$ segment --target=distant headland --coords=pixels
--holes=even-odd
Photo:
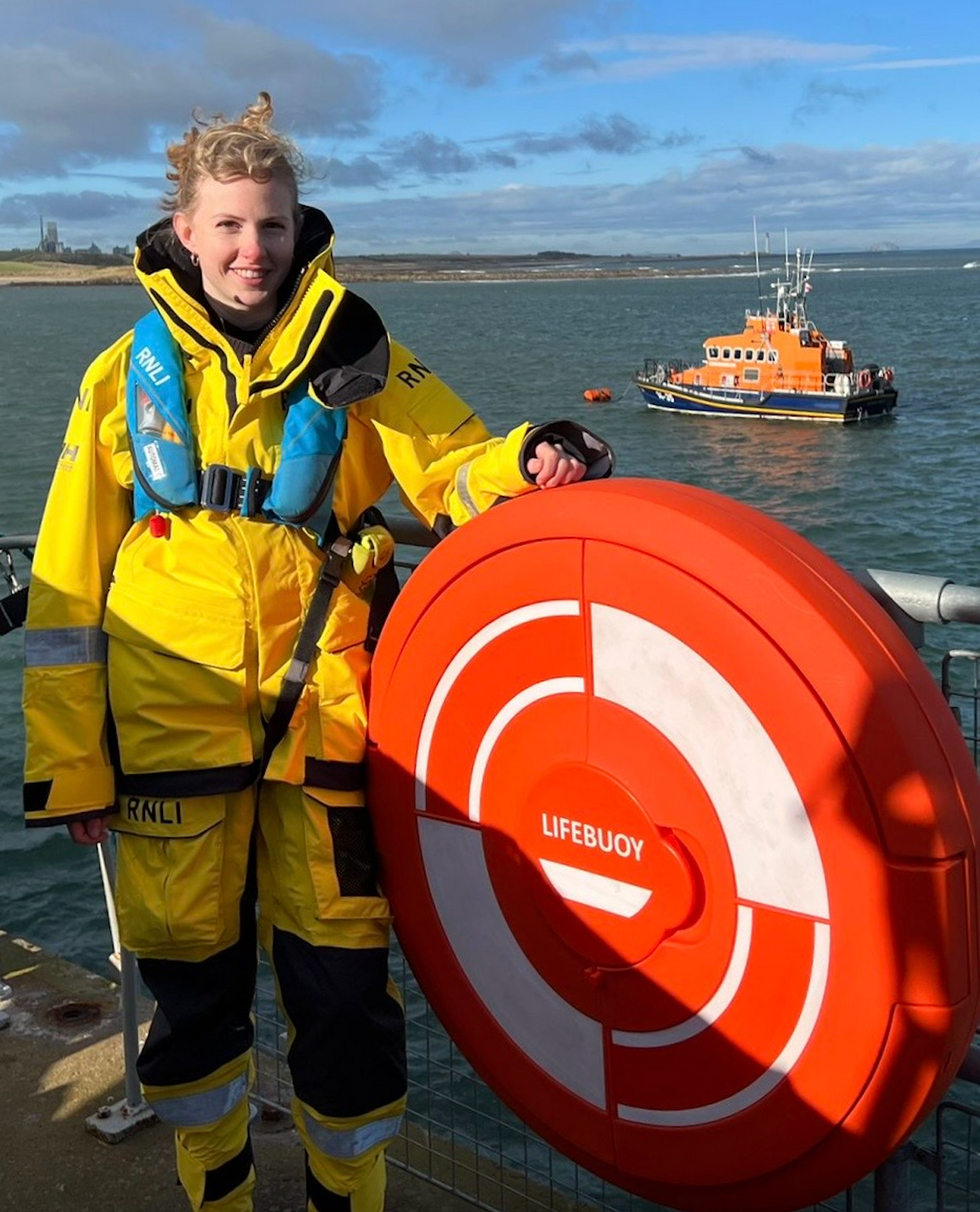
[[[735,253],[690,257],[679,254],[664,254],[603,256],[548,250],[527,255],[439,254],[388,254],[336,257],[335,268],[338,279],[346,283],[394,281],[440,282],[461,281],[541,280],[696,275],[711,274],[750,254]],[[131,255],[120,253],[105,254],[92,250],[85,253],[57,254],[0,250],[0,285],[100,285],[135,284]]]
[[[758,252],[745,249],[716,254],[661,253],[605,255],[553,250],[524,254],[436,253],[407,253],[336,256],[334,269],[338,280],[348,284],[375,282],[463,282],[577,280],[612,278],[708,277],[723,274],[753,274],[757,263],[766,274],[783,263],[786,252]],[[122,247],[105,254],[94,246],[86,250],[71,250],[59,245],[56,251],[28,250],[0,250],[0,286],[29,285],[132,285],[136,283],[131,250]],[[887,242],[871,245],[861,253],[824,255],[872,256],[878,257],[903,251],[897,245]]]

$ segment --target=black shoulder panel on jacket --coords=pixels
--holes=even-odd
[[[382,391],[387,379],[390,356],[387,330],[378,313],[364,300],[348,290],[341,300],[325,336],[308,365],[308,372],[312,388],[319,399],[329,407],[345,407]]]

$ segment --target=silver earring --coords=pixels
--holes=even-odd
[[[190,253],[190,259],[192,266],[197,267],[199,264],[199,256],[195,253]]]

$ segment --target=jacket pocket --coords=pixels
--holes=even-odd
[[[295,909],[303,918],[297,929],[303,936],[323,942],[356,945],[385,945],[390,917],[389,906],[378,885],[377,859],[369,815],[361,794],[304,789],[298,798],[283,799],[279,812],[266,818],[263,829],[267,844],[265,849],[275,886],[291,889]]]
[[[371,917],[379,912],[387,917],[387,906],[378,888],[378,864],[369,813],[364,805],[342,805],[323,803],[306,793],[307,825],[307,860],[313,880],[318,915],[322,920],[334,917]]]
[[[169,588],[161,585],[157,594],[139,593],[116,582],[109,591],[103,627],[108,636],[108,673],[110,705],[118,736],[121,768],[125,774],[135,774],[233,767],[251,762],[254,757],[249,727],[245,662],[245,616],[209,608],[207,603],[176,600]]]
[[[188,799],[158,800],[122,797],[119,814],[111,822],[117,837],[116,898],[121,939],[124,946],[138,955],[198,958],[235,940],[238,930],[238,900],[234,888],[225,895],[225,799],[221,795]]]
[[[474,416],[473,410],[439,379],[431,376],[414,389],[412,402],[406,411],[418,430],[431,442],[438,442],[452,435]]]
[[[213,603],[206,599],[182,599],[174,593],[172,586],[162,583],[157,585],[158,592],[152,594],[116,581],[109,588],[103,629],[107,634],[134,646],[151,648],[163,654],[224,669],[236,669],[243,663],[245,622],[244,612],[227,609],[225,603]]]

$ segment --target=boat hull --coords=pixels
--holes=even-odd
[[[635,381],[649,408],[663,411],[717,416],[850,422],[888,416],[897,405],[897,390],[889,385],[845,395],[828,392],[753,392],[732,388],[718,388],[707,390],[676,383],[655,384],[638,377]]]

